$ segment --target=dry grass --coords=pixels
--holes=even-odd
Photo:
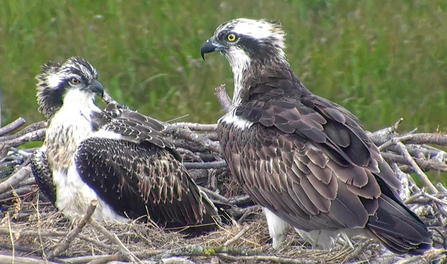
[[[376,242],[363,238],[357,237],[353,239],[355,247],[351,248],[346,244],[339,244],[331,250],[317,250],[304,243],[295,232],[290,231],[287,238],[287,242],[280,250],[274,250],[269,243],[269,237],[267,227],[261,211],[257,210],[242,224],[233,224],[222,226],[217,230],[206,235],[193,238],[187,238],[181,234],[174,232],[168,232],[156,227],[136,221],[125,224],[115,224],[101,223],[111,234],[115,234],[130,253],[136,258],[132,261],[143,261],[151,263],[163,260],[199,263],[230,263],[234,262],[245,263],[259,262],[298,263],[341,263],[354,262],[361,263],[387,260],[388,264],[404,259],[386,251]],[[0,224],[0,262],[11,260],[11,256],[15,256],[15,262],[39,263],[47,258],[55,249],[61,245],[71,231],[77,227],[77,222],[72,222],[63,217],[61,213],[56,211],[52,205],[45,203],[38,204],[37,190],[25,196],[15,198],[4,214]],[[117,243],[112,241],[93,225],[87,224],[82,230],[71,242],[69,247],[49,262],[91,263],[105,263],[112,260],[128,261],[130,257],[118,252],[124,248]],[[436,259],[445,258],[445,250],[433,249],[422,257],[413,258],[410,263],[431,263]]]

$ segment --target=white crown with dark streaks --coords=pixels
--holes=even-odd
[[[76,57],[72,57],[62,64],[53,62],[49,62],[43,65],[41,69],[41,74],[36,76],[37,81],[37,101],[39,105],[39,111],[48,118],[51,118],[58,109],[62,106],[64,93],[65,93],[68,86],[68,80],[75,78],[91,80],[96,79],[98,76],[97,70],[88,62],[84,58]]]
[[[219,26],[216,30],[214,34],[216,36],[222,32],[232,32],[244,35],[256,39],[260,42],[268,43],[276,47],[283,49],[285,48],[284,40],[286,35],[282,28],[281,24],[275,21],[262,19],[260,20],[255,20],[242,18],[229,21]]]

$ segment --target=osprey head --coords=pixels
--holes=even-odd
[[[102,97],[104,92],[102,84],[97,80],[98,74],[96,69],[88,62],[84,58],[76,57],[72,57],[62,64],[59,63],[49,62],[42,66],[41,73],[35,77],[38,81],[37,86],[37,99],[39,106],[39,111],[44,114],[47,118],[51,118],[57,110],[61,108],[64,103],[65,98],[67,94],[72,91],[78,91],[88,100],[94,100],[96,94]]]
[[[285,46],[284,41],[285,34],[280,24],[276,22],[267,20],[255,20],[240,18],[225,23],[219,26],[212,37],[204,43],[201,49],[202,58],[204,59],[204,54],[216,51],[220,51],[227,59],[232,67],[242,67],[253,62],[258,61],[263,64],[277,60],[284,60],[285,56],[283,50]]]

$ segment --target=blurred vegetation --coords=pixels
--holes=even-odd
[[[5,124],[20,116],[31,122],[44,119],[36,110],[34,76],[39,73],[41,65],[49,60],[62,62],[69,56],[83,56],[98,69],[102,83],[115,99],[143,113],[165,120],[189,114],[185,121],[209,123],[216,121],[223,113],[213,94],[215,87],[225,82],[230,93],[233,87],[231,71],[225,59],[216,54],[208,56],[206,62],[201,61],[199,51],[203,42],[209,38],[220,23],[239,17],[274,19],[282,22],[287,34],[287,54],[294,70],[311,91],[344,105],[361,119],[366,129],[375,130],[392,125],[400,116],[405,119],[401,129],[408,130],[417,127],[424,132],[447,131],[447,2],[442,0],[360,1],[355,0],[223,1],[192,0],[179,2],[173,1],[145,1],[125,0],[91,1],[83,0],[61,1],[38,1],[16,0],[12,1],[0,1],[0,81],[2,100],[2,123]]]

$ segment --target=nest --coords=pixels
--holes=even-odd
[[[138,221],[116,224],[97,222],[90,217],[95,210],[96,200],[92,202],[82,219],[71,222],[65,218],[40,194],[31,172],[29,161],[33,148],[17,149],[21,145],[33,141],[42,141],[45,134],[46,122],[37,122],[15,133],[25,122],[20,118],[0,130],[0,263],[97,263],[120,262],[155,263],[324,263],[444,263],[447,259],[447,190],[441,183],[433,184],[424,172],[430,171],[447,172],[447,154],[439,148],[447,146],[447,135],[418,133],[414,130],[404,134],[395,133],[401,119],[393,126],[369,134],[372,139],[380,149],[384,158],[389,162],[403,184],[401,197],[405,204],[415,212],[428,227],[433,236],[433,248],[421,256],[399,256],[391,253],[374,240],[356,236],[352,240],[353,247],[341,239],[331,250],[314,250],[291,229],[284,245],[278,250],[272,249],[267,227],[261,208],[254,204],[232,177],[221,154],[215,132],[216,124],[172,123],[165,132],[176,146],[192,176],[213,201],[229,204],[230,222],[200,237],[189,238],[180,233],[167,231],[152,224]],[[224,88],[220,87],[216,94],[225,107],[226,97]],[[423,187],[417,186],[410,174],[417,176]]]

